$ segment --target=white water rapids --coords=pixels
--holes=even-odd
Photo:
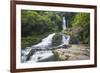
[[[52,39],[55,34],[56,33],[53,33],[49,35],[45,38],[39,43],[35,45],[31,46],[34,47],[38,47],[42,49],[45,49],[51,46],[52,44]]]

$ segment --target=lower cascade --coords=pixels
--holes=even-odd
[[[53,54],[51,50],[47,50],[47,47],[48,49],[52,48],[51,44],[52,45],[52,39],[55,34],[55,33],[50,34],[39,43],[37,44],[32,46],[33,46],[28,48],[28,49],[25,50],[22,50],[22,54],[24,55],[22,56],[22,62],[25,62],[28,56],[27,56],[31,51],[33,52],[32,50],[34,50],[35,52],[34,52],[34,54],[30,57],[30,60],[28,62],[38,62],[38,61],[42,61],[42,60],[48,59],[48,58],[53,56]],[[39,51],[35,51],[35,50],[39,50]],[[31,48],[29,49],[29,48]]]

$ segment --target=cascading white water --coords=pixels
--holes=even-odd
[[[30,46],[31,49],[27,50],[23,50],[22,52],[24,56],[22,56],[22,62],[25,62],[27,58],[27,56],[33,48],[33,50],[40,49],[41,49],[41,51],[37,51],[33,54],[28,62],[31,63],[32,62],[36,62],[47,59],[52,56],[53,56],[53,54],[51,50],[48,50],[44,51],[45,48],[46,50],[49,46],[49,49],[52,44],[52,39],[55,34],[56,33],[51,33],[53,34],[50,34],[39,43],[35,45],[34,44],[31,48]]]
[[[37,62],[47,60],[52,59],[49,57],[53,57],[54,56],[51,50],[46,50],[48,51],[38,51],[34,53],[36,54],[33,54],[28,62],[29,63]]]
[[[66,28],[66,21],[64,16],[63,15],[62,22],[63,20],[62,27],[64,31]]]
[[[63,35],[62,38],[62,44],[64,44],[69,45],[70,37],[69,35]]]
[[[62,44],[64,44],[68,45],[70,40],[70,36],[68,35],[64,35],[63,33],[62,40]],[[67,29],[66,25],[66,21],[64,16],[63,15],[62,22],[63,20],[62,26],[63,30],[66,30]]]
[[[39,43],[35,45],[31,46],[34,47],[38,47],[42,49],[45,49],[51,46],[52,44],[52,39],[55,34],[56,33],[51,33],[53,34],[50,34]]]

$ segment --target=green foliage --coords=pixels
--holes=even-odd
[[[74,17],[72,21],[71,22],[72,27],[81,27],[82,28],[82,32],[79,33],[79,37],[82,42],[85,43],[89,44],[90,38],[89,39],[90,35],[90,14],[88,13],[77,13]]]
[[[90,14],[88,13],[77,13],[75,16],[73,21],[72,22],[72,27],[83,27],[81,28],[85,27],[85,29],[87,25],[88,27],[90,23],[89,19],[90,21]]]
[[[34,34],[30,36],[24,37],[21,38],[21,45],[22,49],[26,49],[24,48],[29,47],[38,43],[42,41],[43,38],[47,37],[50,33],[49,32],[41,35]]]
[[[69,31],[63,30],[62,32],[63,34],[72,36],[72,34],[73,36],[72,31]]]
[[[21,46],[24,50],[26,47],[32,46],[31,45],[39,43],[41,40],[41,39],[35,36],[30,36],[26,37],[22,37],[21,41],[22,43],[21,42]]]
[[[36,11],[26,10],[22,10],[21,15],[21,21],[22,25],[21,26],[22,32],[22,36],[26,36],[31,35],[34,33],[41,34],[48,32],[57,31],[61,29],[61,25],[60,27],[61,23],[60,25],[61,21],[61,17],[55,13],[54,12],[40,11]]]

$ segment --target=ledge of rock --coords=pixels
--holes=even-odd
[[[88,60],[90,57],[90,50],[88,46],[84,44],[78,45],[80,44],[76,45],[78,44],[72,44],[71,47],[67,48],[60,48],[53,50],[53,52],[55,56],[58,60],[63,60],[61,61],[68,60]]]

